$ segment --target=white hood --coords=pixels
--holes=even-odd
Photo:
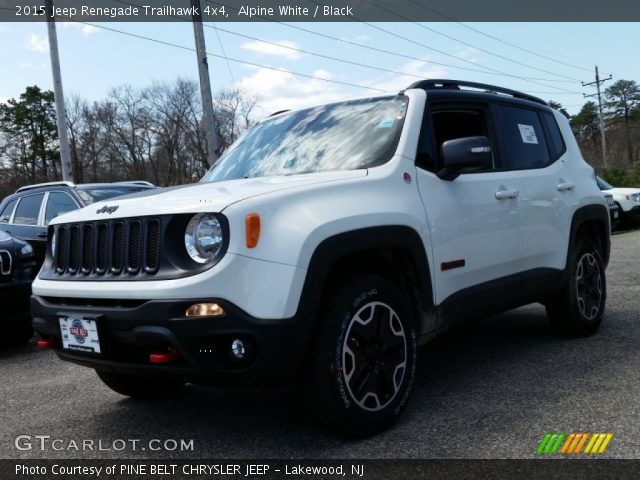
[[[362,170],[322,172],[287,176],[278,176],[231,180],[222,182],[202,183],[149,190],[92,204],[87,207],[67,213],[55,218],[52,224],[79,222],[96,220],[182,213],[221,212],[228,206],[241,200],[282,190],[314,184],[367,176],[367,170]],[[111,213],[97,213],[103,206],[118,207]]]
[[[604,191],[613,195],[629,195],[636,194],[640,193],[640,189],[636,188],[613,188],[608,190],[604,190]]]

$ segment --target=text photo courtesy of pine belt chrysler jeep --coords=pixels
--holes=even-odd
[[[61,359],[94,368],[101,380],[119,394],[153,398],[178,394],[185,384],[262,386],[297,382],[306,389],[310,415],[322,425],[349,435],[368,436],[389,428],[407,403],[416,373],[416,348],[459,320],[479,318],[535,302],[543,302],[554,329],[565,335],[586,336],[596,331],[603,317],[606,295],[605,272],[610,250],[609,210],[590,166],[585,164],[566,118],[535,97],[498,87],[448,79],[417,82],[396,95],[354,100],[276,114],[254,125],[226,152],[198,184],[162,189],[101,203],[57,217],[50,226],[47,258],[33,286],[32,309],[35,328]]]

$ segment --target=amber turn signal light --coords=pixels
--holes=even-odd
[[[246,216],[245,221],[246,244],[247,248],[255,248],[258,243],[260,235],[260,216],[256,213],[251,213]]]

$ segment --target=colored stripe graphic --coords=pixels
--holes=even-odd
[[[566,435],[563,433],[549,433],[544,436],[537,449],[537,454],[555,454],[560,447],[561,444]]]
[[[587,454],[600,454],[604,453],[608,445],[613,437],[613,433],[568,433],[570,434],[552,432],[544,435],[537,448],[536,454],[578,454],[582,453]]]

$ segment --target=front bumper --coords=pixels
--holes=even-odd
[[[254,318],[229,302],[216,299],[160,300],[137,301],[129,300],[96,300],[66,299],[33,295],[31,301],[34,328],[41,336],[53,338],[56,352],[61,359],[97,369],[143,376],[179,379],[192,383],[211,385],[257,386],[285,384],[295,379],[301,366],[308,336],[303,323],[297,319],[267,320]],[[95,316],[99,335],[102,355],[86,354],[62,349],[59,317],[72,314]],[[185,317],[185,311],[191,304],[214,301],[224,308],[226,314],[216,317]],[[229,353],[231,342],[238,337],[252,347],[245,361],[235,361]],[[166,352],[173,348],[177,353],[177,359],[167,364],[153,364],[149,358],[151,353]]]
[[[636,205],[631,208],[625,212],[625,215],[629,217],[638,218],[640,217],[640,205]]]

